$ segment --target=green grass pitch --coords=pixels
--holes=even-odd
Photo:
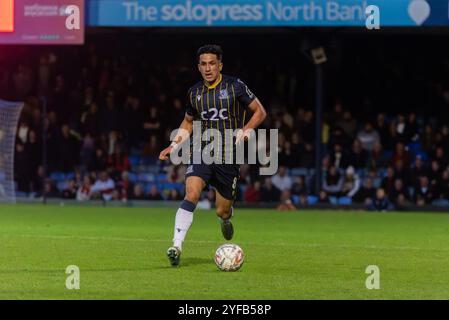
[[[311,211],[279,212],[272,210],[253,210],[237,209],[233,220],[236,232],[232,242],[240,245],[245,253],[245,263],[240,271],[228,273],[219,271],[213,261],[215,249],[225,242],[222,237],[218,220],[213,211],[197,211],[185,244],[180,268],[172,268],[164,253],[171,244],[175,209],[141,208],[116,208],[38,205],[2,205],[0,209],[0,299],[289,299],[449,299],[449,215],[425,213],[372,213],[349,211]],[[380,290],[368,290],[364,285],[368,276],[365,272],[367,265],[377,265],[380,269]],[[80,269],[80,290],[67,290],[65,284],[67,275],[64,270],[70,265],[77,265]]]

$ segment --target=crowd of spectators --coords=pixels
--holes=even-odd
[[[15,151],[15,177],[19,194],[41,198],[43,191],[47,197],[59,197],[83,201],[94,199],[125,201],[132,200],[179,200],[183,198],[185,166],[176,166],[156,160],[160,150],[168,144],[170,132],[178,127],[183,118],[186,88],[199,79],[194,68],[175,64],[157,64],[145,59],[136,59],[134,54],[102,55],[95,45],[87,45],[74,54],[79,56],[72,65],[70,58],[48,50],[35,51],[36,63],[18,63],[9,68],[0,68],[0,88],[8,88],[8,97],[26,102],[18,127]],[[238,200],[250,203],[271,202],[286,210],[313,203],[360,203],[377,210],[385,210],[410,204],[419,205],[449,203],[449,126],[442,121],[419,113],[379,112],[367,117],[355,117],[352,110],[338,99],[334,99],[326,110],[322,127],[323,159],[315,159],[315,115],[311,106],[293,105],[268,98],[263,101],[269,114],[262,127],[279,129],[279,171],[272,177],[260,177],[256,165],[242,165]],[[322,163],[323,177],[320,194],[313,197],[315,160]],[[48,169],[43,180],[42,151],[43,129],[46,135]],[[268,86],[274,87],[288,76],[281,72]],[[204,192],[205,206],[213,201],[213,192]],[[138,178],[151,169],[152,179],[142,180]],[[43,103],[47,105],[48,116],[42,121]],[[444,91],[441,95],[449,97],[449,91]]]

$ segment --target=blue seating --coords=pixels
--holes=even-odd
[[[338,203],[341,205],[351,205],[352,203],[352,199],[349,197],[341,197],[338,199]]]
[[[144,193],[147,194],[148,194],[153,186],[157,184],[153,183],[146,183],[144,186]]]
[[[157,181],[158,182],[166,182],[167,180],[167,174],[165,173],[159,173],[159,175],[158,173],[156,177]]]
[[[59,191],[63,191],[64,190],[68,187],[68,183],[65,181],[59,181],[58,183],[57,181],[56,187]]]
[[[308,169],[306,168],[302,168],[298,167],[296,168],[292,168],[290,172],[291,175],[294,176],[300,176],[302,175],[307,176],[308,174]]]
[[[58,182],[58,181],[62,181],[65,180],[65,174],[61,172],[54,172],[50,174],[50,179],[51,179]]]
[[[131,182],[134,183],[137,181],[138,181],[138,177],[136,173],[132,172],[128,172],[128,177]]]
[[[144,182],[154,182],[155,180],[154,176],[153,174],[145,173],[139,173],[137,177],[137,181]]]
[[[130,164],[133,167],[138,166],[140,164],[141,158],[139,155],[132,155],[128,157]]]
[[[73,172],[69,172],[71,173],[67,173],[65,176],[65,179],[68,180],[75,179],[75,173]]]
[[[338,198],[334,196],[330,196],[329,199],[331,204],[336,205],[338,204]]]
[[[300,197],[297,195],[292,195],[291,198],[294,205],[299,205],[300,203]]]
[[[143,164],[148,165],[156,165],[158,161],[158,158],[156,157],[151,156],[147,156],[142,159]]]
[[[314,196],[308,196],[307,199],[309,205],[314,205],[318,203],[318,197]]]
[[[445,199],[437,199],[432,202],[432,205],[442,207],[449,207],[449,200]]]

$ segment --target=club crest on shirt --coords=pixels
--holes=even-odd
[[[225,99],[229,98],[228,91],[226,89],[222,89],[221,91],[220,89],[219,95],[219,99]]]

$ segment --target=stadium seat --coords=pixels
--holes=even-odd
[[[449,207],[449,200],[445,199],[437,199],[432,202],[432,205],[442,207]]]
[[[132,172],[128,172],[128,177],[131,182],[134,183],[138,180],[138,177],[136,173]]]
[[[291,175],[294,176],[300,176],[302,175],[307,176],[308,174],[308,170],[307,168],[303,168],[300,167],[296,168],[292,168],[291,171]]]
[[[159,173],[160,169],[159,170],[159,166],[155,165],[151,165],[146,167],[145,166],[145,171],[149,173],[151,173],[155,175]]]
[[[292,195],[291,198],[294,205],[299,205],[300,203],[300,197],[297,195]]]
[[[410,152],[414,155],[415,155],[422,151],[422,146],[420,142],[412,142],[407,145],[409,152]]]
[[[334,196],[333,196],[329,197],[329,199],[331,204],[336,205],[338,204],[338,198]]]
[[[153,183],[146,183],[144,186],[144,193],[147,194],[148,194],[153,186],[157,184]]]
[[[68,183],[65,181],[59,181],[58,183],[57,181],[56,187],[59,191],[63,191],[64,190],[68,187]]]
[[[352,203],[352,199],[349,197],[340,197],[338,200],[338,204],[343,205],[351,205]]]
[[[65,180],[65,174],[61,172],[54,172],[50,174],[50,179],[51,179],[58,182],[58,181],[62,181]]]
[[[67,173],[65,176],[65,179],[68,180],[75,179],[75,173],[73,172],[69,172],[71,173]]]
[[[6,178],[6,176],[4,172],[0,172],[0,181],[4,181]]]
[[[158,161],[158,158],[150,156],[147,156],[142,159],[143,164],[146,165],[156,165]]]
[[[310,196],[307,197],[308,204],[310,205],[314,205],[318,203],[318,197],[310,195]]]
[[[167,182],[167,174],[165,173],[160,173],[158,174],[157,174],[156,178],[157,182],[161,183],[162,182]]]
[[[134,167],[138,166],[140,164],[141,158],[139,155],[132,155],[128,157],[129,161],[131,166]]]
[[[155,180],[155,178],[153,174],[145,173],[139,173],[137,177],[137,181],[142,182],[154,182]]]

